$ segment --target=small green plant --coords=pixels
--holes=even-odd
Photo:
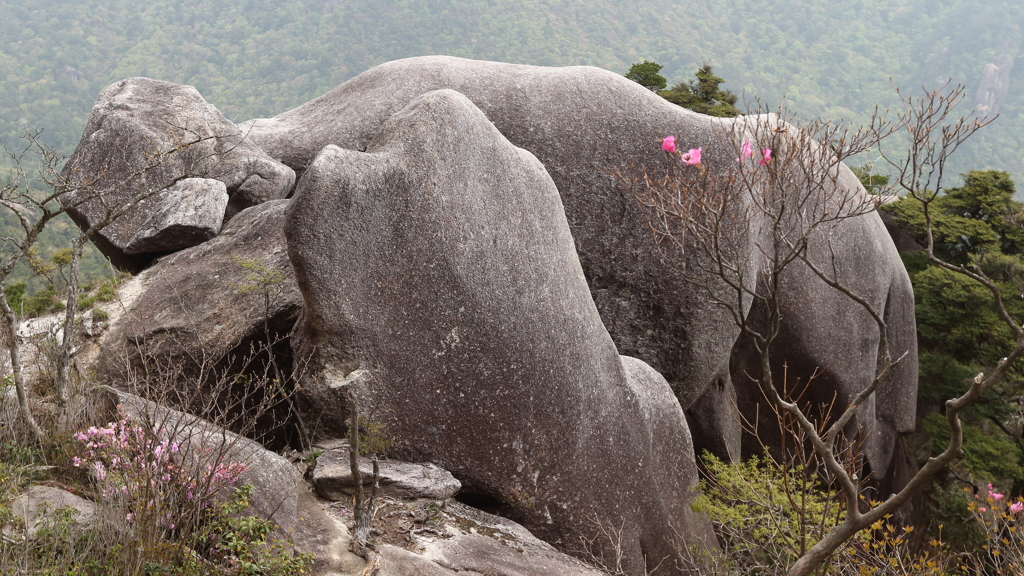
[[[270,522],[255,516],[241,515],[249,506],[252,487],[246,484],[235,489],[230,499],[209,511],[207,521],[194,538],[193,547],[202,557],[211,562],[227,573],[248,576],[264,575],[287,576],[303,574],[313,563],[313,555],[305,554],[293,555],[290,549],[279,541],[267,542],[276,527]]]
[[[387,433],[385,425],[377,420],[371,420],[364,417],[359,417],[359,454],[365,457],[369,457],[377,455],[386,455],[392,447],[394,443],[394,439]]]
[[[695,566],[714,566],[713,574],[779,574],[789,569],[801,554],[843,521],[845,510],[841,504],[839,492],[808,465],[781,465],[769,455],[734,464],[726,463],[705,452],[702,458],[707,477],[701,481],[701,494],[691,506],[695,511],[705,514],[711,520],[721,546],[721,551],[692,548],[688,556]],[[895,575],[944,575],[953,558],[948,547],[938,539],[934,539],[919,550],[911,550],[909,539],[914,527],[899,528],[886,516],[847,541],[821,569],[820,574]]]
[[[707,476],[701,483],[700,494],[691,505],[693,509],[708,516],[720,537],[725,555],[740,566],[788,567],[805,550],[835,526],[842,522],[843,510],[834,494],[823,489],[815,471],[801,465],[787,468],[778,465],[770,456],[754,457],[737,464],[725,463],[706,451],[701,457]]]

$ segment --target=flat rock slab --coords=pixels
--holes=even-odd
[[[432,464],[416,464],[390,460],[380,460],[378,464],[379,468],[379,485],[382,494],[396,498],[407,499],[425,498],[440,500],[449,498],[456,494],[461,487],[461,483],[448,472]],[[349,497],[354,491],[354,482],[352,477],[349,456],[346,452],[329,451],[319,456],[310,478],[318,496],[330,500],[340,500]],[[369,459],[360,457],[358,463],[363,486],[371,486],[373,481],[373,466]]]

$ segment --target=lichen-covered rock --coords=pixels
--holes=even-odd
[[[622,549],[628,574],[671,570],[680,545],[710,536],[709,524],[688,509],[697,475],[685,419],[665,380],[639,361],[620,357],[595,308],[578,260],[558,192],[540,162],[532,154],[511,145],[468,99],[454,91],[443,90],[423,95],[385,123],[363,153],[327,146],[305,171],[287,215],[286,236],[305,304],[292,343],[311,376],[302,384],[305,407],[329,433],[345,427],[347,390],[356,392],[363,416],[373,419],[395,443],[389,453],[413,462],[432,462],[452,472],[470,494],[485,497],[543,539],[575,554],[605,526],[624,526]],[[598,553],[611,554],[610,542],[594,541]]]
[[[291,370],[289,343],[280,339],[289,333],[299,313],[301,299],[287,253],[283,231],[284,215],[288,200],[267,202],[237,214],[213,240],[166,257],[140,275],[139,293],[113,321],[110,329],[100,340],[100,355],[94,366],[111,383],[135,381],[159,369],[191,376],[233,363],[235,369],[256,350],[267,347],[268,337],[283,372]]]
[[[169,212],[190,210],[188,189],[167,188],[183,178],[217,179],[223,183],[230,199],[225,210],[228,217],[247,207],[267,201],[286,197],[294,183],[295,173],[249,142],[242,131],[202,98],[194,88],[145,78],[134,78],[115,83],[105,90],[94,106],[81,141],[63,169],[62,177],[67,184],[59,199],[82,229],[104,221],[112,213],[140,200],[146,200],[130,208],[99,233],[95,244],[117,265],[128,270],[138,270],[152,259],[152,253],[166,252],[204,241],[203,235],[173,233],[169,230],[161,235],[149,234],[149,240],[129,247],[140,230],[152,225],[153,212]]]

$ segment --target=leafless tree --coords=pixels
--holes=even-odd
[[[84,231],[70,241],[71,255],[66,284],[65,309],[58,346],[55,387],[58,406],[65,413],[69,398],[70,368],[74,350],[75,326],[80,288],[80,263],[86,243],[95,239],[103,230],[147,199],[164,191],[183,179],[206,175],[186,169],[168,178],[147,178],[157,171],[166,171],[167,167],[183,156],[189,157],[184,166],[205,170],[212,155],[195,154],[201,142],[238,135],[207,136],[182,128],[185,136],[174,139],[161,148],[145,154],[141,164],[122,159],[121,165],[131,166],[116,182],[105,182],[105,172],[84,174],[77,170],[64,168],[66,158],[41,142],[38,131],[24,133],[22,147],[16,148],[0,143],[12,167],[7,182],[0,191],[0,204],[15,217],[19,227],[2,237],[3,251],[0,255],[0,285],[4,284],[19,263],[27,259],[44,229],[57,218],[86,204],[101,209]],[[0,305],[7,333],[6,344],[12,363],[12,369],[21,418],[34,436],[39,440],[44,434],[29,409],[23,349],[17,336],[18,319],[5,298],[0,298]],[[127,199],[121,194],[115,202],[113,192],[136,182],[143,182]]]
[[[752,115],[734,123],[732,135],[734,157],[718,158],[701,164],[678,162],[664,172],[633,181],[638,201],[647,208],[655,233],[678,249],[691,251],[689,276],[708,298],[728,311],[743,337],[753,344],[759,366],[755,378],[779,413],[793,419],[820,463],[824,477],[841,491],[845,516],[842,522],[803,551],[787,573],[794,576],[813,573],[854,535],[894,513],[929,484],[931,478],[962,454],[962,430],[957,414],[998,382],[1024,350],[1024,329],[1004,308],[999,287],[977,266],[970,269],[945,262],[935,255],[928,204],[943,191],[942,182],[947,159],[964,141],[992,120],[954,116],[954,108],[963,99],[964,87],[928,92],[920,99],[902,94],[903,106],[891,122],[876,111],[869,125],[855,131],[830,122],[812,122],[799,128],[778,115]],[[894,194],[909,195],[923,204],[928,230],[928,255],[933,263],[976,280],[991,291],[1001,318],[1016,335],[1017,344],[988,376],[979,373],[967,393],[946,403],[951,433],[949,448],[927,462],[899,492],[867,507],[862,497],[864,481],[839,455],[858,431],[851,426],[859,408],[869,401],[899,363],[908,361],[906,349],[892,349],[888,324],[879,302],[862,292],[845,275],[835,239],[847,223],[872,211]],[[872,374],[840,401],[839,412],[824,420],[812,415],[809,404],[796,401],[773,359],[784,313],[784,273],[798,266],[869,315],[878,330],[877,366]],[[896,172],[896,187],[877,196],[865,194],[842,161],[872,148],[880,148],[882,157]],[[881,142],[896,136],[906,138],[907,157],[893,155]]]

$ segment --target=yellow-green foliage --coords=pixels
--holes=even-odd
[[[705,514],[712,522],[722,548],[721,552],[691,550],[691,559],[712,574],[779,574],[785,572],[799,556],[844,520],[845,514],[839,492],[822,481],[819,474],[800,465],[782,466],[769,456],[750,459],[743,463],[728,464],[707,453],[702,456],[707,478],[701,482],[701,494],[692,505],[695,511]],[[822,568],[820,574],[895,575],[919,576],[944,574],[954,557],[940,540],[934,539],[912,552],[908,539],[914,527],[900,528],[887,516],[843,544]]]
[[[701,494],[692,505],[693,509],[708,516],[723,542],[726,554],[732,557],[748,557],[743,563],[752,562],[765,566],[786,567],[845,517],[834,494],[821,489],[817,475],[801,466],[785,469],[774,462],[770,457],[752,458],[737,464],[725,463],[705,451],[702,457],[708,477],[701,481]]]

